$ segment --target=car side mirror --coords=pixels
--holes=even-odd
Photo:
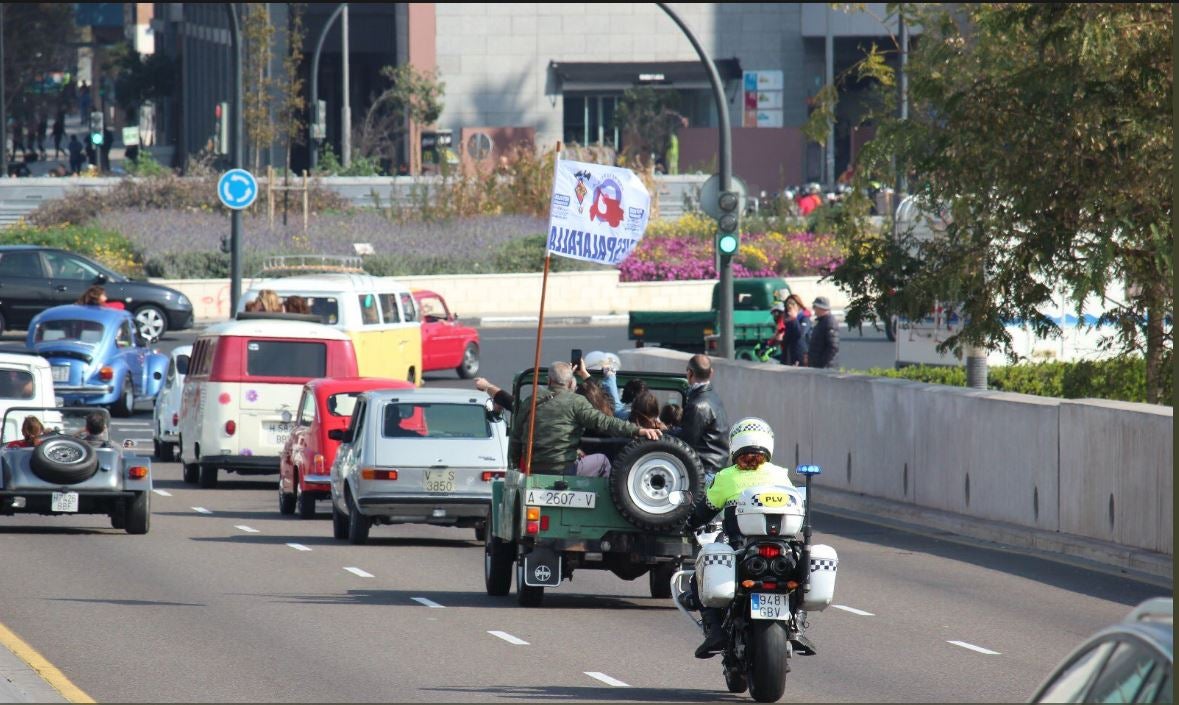
[[[669,493],[668,498],[670,503],[674,506],[683,506],[692,503],[692,493],[687,491],[679,490],[674,490]]]
[[[95,276],[94,281],[97,284],[104,284],[108,282],[108,277],[104,274],[100,273]]]
[[[351,437],[347,429],[333,429],[328,432],[329,439],[340,442],[346,443],[351,441]]]
[[[451,312],[449,318],[449,320],[453,321],[457,321],[459,317],[457,313],[453,312]]]

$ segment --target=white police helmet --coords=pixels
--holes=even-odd
[[[731,457],[735,458],[742,453],[753,452],[760,452],[766,455],[767,460],[771,459],[773,454],[774,440],[773,430],[767,422],[759,418],[753,417],[747,417],[737,421],[730,427],[729,442]]]

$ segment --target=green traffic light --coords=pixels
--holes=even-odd
[[[101,145],[103,142],[103,137],[102,133],[91,133],[91,139],[92,143],[96,145]]]
[[[720,254],[725,255],[733,255],[738,251],[739,245],[739,235],[732,233],[724,233],[719,236],[717,240],[717,247]]]

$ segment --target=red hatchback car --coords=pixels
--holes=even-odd
[[[455,370],[460,378],[469,379],[475,377],[479,370],[480,340],[478,330],[459,324],[457,314],[450,312],[443,296],[428,290],[412,290],[420,313],[421,323],[423,371]]]
[[[282,514],[298,513],[301,518],[313,518],[315,514],[315,500],[330,498],[330,470],[340,443],[329,438],[329,430],[347,428],[356,398],[360,393],[375,389],[415,389],[415,384],[400,380],[366,377],[322,378],[310,380],[304,384],[294,424],[280,456],[279,509]]]

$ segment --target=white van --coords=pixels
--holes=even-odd
[[[170,462],[175,458],[178,443],[179,415],[182,393],[193,345],[182,345],[171,350],[169,363],[165,378],[155,400],[153,411],[153,441],[155,457],[163,461]]]
[[[312,313],[320,317],[323,323],[348,334],[354,343],[360,375],[398,379],[420,384],[422,376],[422,340],[421,321],[412,291],[392,277],[380,277],[359,273],[324,273],[254,281],[238,302],[239,313],[264,290],[273,290],[281,298],[295,295],[307,298]]]
[[[23,407],[52,408],[60,405],[55,396],[51,365],[46,359],[38,355],[0,352],[0,420],[10,408]],[[5,427],[0,430],[2,441],[7,442],[21,439],[20,426],[23,422],[23,417],[10,416]],[[60,413],[51,413],[40,419],[45,426],[61,425]]]
[[[193,346],[180,406],[179,450],[184,480],[207,488],[216,486],[219,470],[244,474],[279,474],[280,454],[290,433],[304,382],[319,377],[357,377],[356,356],[348,334],[319,323],[269,319],[251,319],[217,324],[202,331]]]

